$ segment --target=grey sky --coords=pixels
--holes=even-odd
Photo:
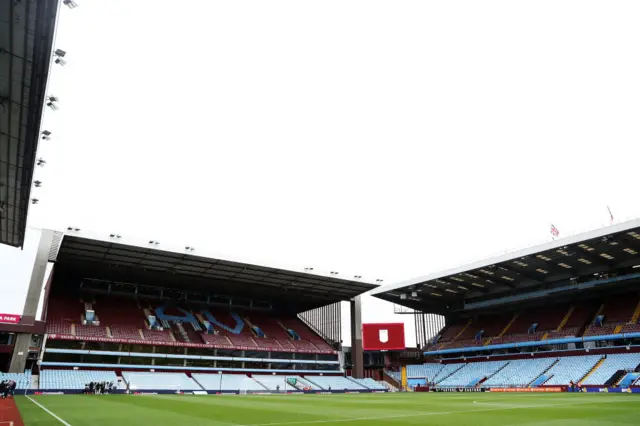
[[[638,54],[640,4],[636,1],[464,1],[442,2],[406,1],[190,1],[187,6],[168,0],[78,1],[80,8],[61,11],[56,47],[67,50],[67,67],[53,67],[49,93],[60,97],[60,111],[46,111],[45,125],[54,135],[40,150],[48,165],[35,174],[44,186],[36,191],[41,203],[31,209],[30,226],[62,228],[68,225],[204,247],[233,256],[251,257],[300,267],[311,266],[393,282],[549,239],[550,222],[564,234],[608,224],[607,204],[618,220],[639,216],[635,164],[639,152],[640,60]],[[367,299],[364,320],[395,321],[390,304]],[[0,313],[11,308],[0,300]],[[2,268],[0,288],[7,286]]]

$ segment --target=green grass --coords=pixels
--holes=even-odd
[[[35,400],[73,426],[85,425],[89,426],[150,425],[156,426],[175,425],[197,426],[214,425],[244,426],[365,425],[416,425],[421,424],[455,426],[489,425],[493,426],[512,425],[568,426],[575,425],[639,425],[640,395],[628,394],[492,394],[488,393],[434,394],[418,393],[414,394],[226,396],[139,396],[117,395],[91,396],[35,396]],[[62,425],[61,423],[25,397],[15,397],[26,426]]]

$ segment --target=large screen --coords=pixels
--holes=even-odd
[[[363,350],[403,350],[406,348],[405,344],[404,323],[368,323],[362,325]]]

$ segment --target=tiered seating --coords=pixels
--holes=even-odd
[[[446,371],[448,366],[444,364],[434,363],[426,363],[422,365],[411,365],[407,366],[407,378],[425,378],[429,381],[434,381],[439,376],[441,372]]]
[[[315,384],[303,378],[299,377],[298,376],[298,381],[299,387],[306,388],[313,390],[322,390],[322,388]]]
[[[386,388],[385,386],[378,382],[370,378],[358,379],[350,377],[348,378],[367,388],[373,390],[385,390]]]
[[[267,389],[251,378],[245,375],[221,374],[222,375],[206,374],[194,374],[191,376],[207,390],[217,391],[218,390],[264,391]]]
[[[31,374],[31,370],[27,370],[23,373],[4,373],[0,372],[0,382],[7,380],[11,380],[16,382],[16,390],[21,390],[30,389],[32,380]]]
[[[315,333],[305,324],[300,320],[296,318],[290,319],[283,319],[281,322],[285,327],[293,329],[300,337],[302,341],[294,342],[294,344],[302,342],[308,342],[312,344],[315,348],[322,350],[330,350],[331,348],[327,342],[326,342]]]
[[[559,306],[531,308],[524,311],[518,316],[507,331],[507,334],[500,339],[496,338],[492,339],[492,344],[505,343],[510,343],[526,341],[539,341],[547,332],[553,332],[557,328],[568,311],[569,305],[557,305]],[[539,325],[534,333],[529,333],[529,329],[534,323]]]
[[[292,385],[287,382],[287,377],[297,378],[297,376],[288,376],[266,375],[255,375],[255,374],[251,377],[269,390],[274,391],[278,390],[282,391],[294,389]]]
[[[331,389],[332,390],[361,390],[365,389],[365,387],[348,379],[344,377],[334,376],[306,376],[305,378],[325,390]]]
[[[142,331],[146,340],[157,342],[175,342],[175,339],[169,330],[148,330],[146,329]]]
[[[140,329],[146,329],[145,320],[143,312],[134,300],[123,298],[101,298],[96,300],[94,307],[102,325],[110,326],[112,337],[118,339],[140,340],[142,338],[140,334]]]
[[[40,389],[56,389],[83,390],[88,382],[108,382],[118,385],[117,377],[114,371],[93,371],[71,370],[41,370],[39,378],[39,383]]]
[[[595,365],[602,357],[601,355],[585,355],[583,356],[563,357],[550,369],[545,374],[552,377],[544,384],[546,385],[567,385],[572,381],[577,384]]]
[[[536,359],[523,359],[510,361],[505,367],[483,383],[483,386],[492,387],[525,387],[551,367],[557,358],[538,358]]]
[[[604,385],[618,370],[633,371],[640,365],[640,353],[627,353],[623,354],[608,354],[602,363],[592,374],[585,378],[582,384],[585,385]]]
[[[76,335],[81,337],[100,338],[109,338],[106,327],[102,326],[86,325],[82,325],[78,324],[75,328]]]
[[[238,314],[245,322],[245,326],[236,333],[219,326],[213,325],[219,335],[205,334],[196,318],[204,319],[207,315],[199,316],[199,308],[181,307],[193,313],[195,317],[180,325],[171,323],[166,319],[161,321],[164,330],[148,330],[147,315],[153,315],[158,301],[137,301],[133,299],[101,296],[96,299],[92,297],[90,302],[100,322],[100,326],[82,326],[81,320],[85,308],[79,296],[63,295],[53,295],[49,307],[47,332],[51,334],[76,335],[80,337],[108,339],[145,340],[149,342],[170,343],[182,342],[211,344],[221,348],[231,348],[244,347],[267,351],[306,351],[331,350],[331,347],[297,318],[288,317],[280,319],[271,315],[259,312],[247,312]],[[230,312],[213,308],[208,309],[218,322],[231,328],[235,327],[235,321]],[[165,308],[165,314],[181,318],[185,312],[174,306]],[[260,328],[264,333],[265,337],[259,337],[252,329],[248,322]],[[292,328],[301,340],[294,340],[286,330]]]
[[[429,348],[437,347],[442,345],[443,347],[451,343],[462,330],[467,325],[468,319],[461,319],[453,323],[444,327],[440,332],[440,338],[435,345],[429,344],[426,347]]]
[[[604,316],[604,323],[601,327],[593,323],[589,326],[584,335],[587,336],[613,334],[621,326],[625,325],[631,318],[638,303],[638,295],[634,293],[616,296],[609,299],[604,303],[604,308],[600,314]]]
[[[196,382],[183,373],[172,373],[156,372],[152,373],[144,372],[124,372],[123,377],[129,385],[129,389],[133,392],[143,390],[164,390],[185,391],[202,390]]]
[[[453,387],[474,386],[479,383],[485,378],[490,377],[507,364],[507,361],[488,361],[482,362],[469,363],[459,370],[439,383],[438,386],[443,387]]]
[[[599,305],[599,302],[592,300],[581,302],[575,306],[573,311],[561,331],[557,331],[555,330],[549,333],[548,339],[553,339],[571,337],[577,336],[584,324],[590,320],[592,315],[597,309]]]
[[[72,335],[72,324],[79,324],[81,319],[82,310],[82,306],[78,298],[73,298],[57,296],[52,296],[48,304],[47,323],[47,333],[52,334]]]
[[[234,346],[229,339],[225,335],[207,334],[202,334],[201,337],[204,343],[208,343],[219,347],[226,348],[231,348]]]
[[[228,334],[227,336],[230,341],[235,345],[239,346],[254,347],[258,347],[257,343],[255,342],[251,336],[243,335],[238,335]]]

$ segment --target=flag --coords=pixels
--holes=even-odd
[[[610,217],[611,224],[613,224],[614,218],[610,209],[608,205],[607,207]]]
[[[559,235],[559,230],[552,224],[551,223],[551,227],[550,231],[553,237],[558,237]]]

